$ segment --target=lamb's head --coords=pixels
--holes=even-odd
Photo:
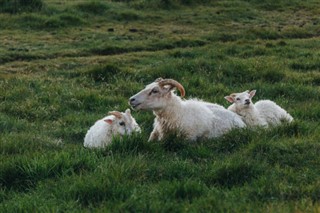
[[[174,95],[172,91],[175,87],[176,88],[180,91],[181,97],[184,97],[185,93],[185,91],[182,85],[178,82],[172,79],[167,79],[157,78],[156,81],[148,85],[142,90],[138,93],[133,96],[129,99],[129,103],[134,109],[143,110],[154,110],[161,109],[167,105],[167,100],[171,98]]]
[[[130,109],[128,109],[123,113],[124,112],[112,111],[107,114],[114,116],[108,116],[104,121],[111,125],[111,127],[112,131],[120,135],[125,135],[125,134],[129,135],[133,133],[131,132],[141,132],[141,130],[139,126],[133,117],[132,117]]]
[[[241,108],[245,108],[251,106],[253,104],[252,101],[252,97],[255,95],[256,91],[257,90],[250,90],[252,91],[247,90],[247,91],[240,93],[233,93],[228,96],[225,96],[224,98],[231,103],[234,103],[237,107]]]

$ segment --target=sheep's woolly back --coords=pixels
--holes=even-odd
[[[261,100],[257,102],[256,102],[255,106],[256,108],[259,112],[261,116],[262,117],[266,120],[269,125],[273,126],[281,124],[283,122],[287,122],[289,123],[293,121],[293,118],[289,113],[274,102],[270,100]]]
[[[166,134],[175,133],[184,137],[190,140],[196,140],[200,138],[206,139],[211,138],[218,137],[235,127],[244,127],[245,125],[239,117],[238,115],[227,110],[219,105],[211,104],[194,99],[183,101],[176,95],[172,95],[170,100],[168,100],[166,108],[159,110],[155,110],[154,113],[156,117],[154,124],[154,130],[155,138],[151,137],[150,140],[156,139],[161,140]]]
[[[212,110],[211,110],[214,116],[214,128],[216,131],[216,136],[220,136],[225,133],[229,131],[234,128],[242,128],[246,127],[246,124],[242,121],[241,117],[237,114],[224,108],[217,107],[216,109]]]

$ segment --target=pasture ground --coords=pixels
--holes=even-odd
[[[268,1],[250,0],[154,0],[114,1],[0,0],[0,208],[0,212],[96,212],[320,212],[320,186],[320,38],[320,2],[316,0],[272,0]],[[84,134],[92,124],[111,110],[124,111],[128,106],[128,98],[159,77],[177,79],[186,89],[186,98],[194,97],[228,106],[223,97],[233,92],[257,89],[257,94],[254,99],[271,99],[287,110],[295,119],[294,123],[266,130],[235,130],[220,138],[192,143],[179,138],[171,137],[161,142],[146,142],[152,129],[153,117],[152,112],[132,112],[144,133],[123,140],[115,139],[111,146],[102,150],[89,150],[82,147]]]

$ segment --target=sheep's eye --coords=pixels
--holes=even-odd
[[[151,90],[150,95],[153,94],[155,94],[159,92],[157,89],[152,89],[152,92]]]
[[[124,123],[123,121],[118,124],[121,126],[125,126],[125,121]]]
[[[235,99],[239,101],[240,99],[241,98],[237,98]]]

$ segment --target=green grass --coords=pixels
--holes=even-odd
[[[320,106],[320,84],[319,1],[272,1],[242,0],[224,1],[162,0],[106,1],[0,0],[0,171],[0,212],[273,212],[320,212]],[[147,142],[154,118],[151,112],[132,112],[143,132],[123,139],[115,138],[111,146],[101,150],[88,150],[83,147],[83,138],[91,125],[112,110],[124,111],[128,107],[128,98],[159,77],[174,78],[185,86],[187,98],[195,97],[228,106],[223,97],[231,93],[254,89],[258,90],[254,100],[271,99],[287,110],[296,119],[293,123],[270,129],[249,129],[235,130],[219,138],[191,143],[173,135],[160,142]]]

